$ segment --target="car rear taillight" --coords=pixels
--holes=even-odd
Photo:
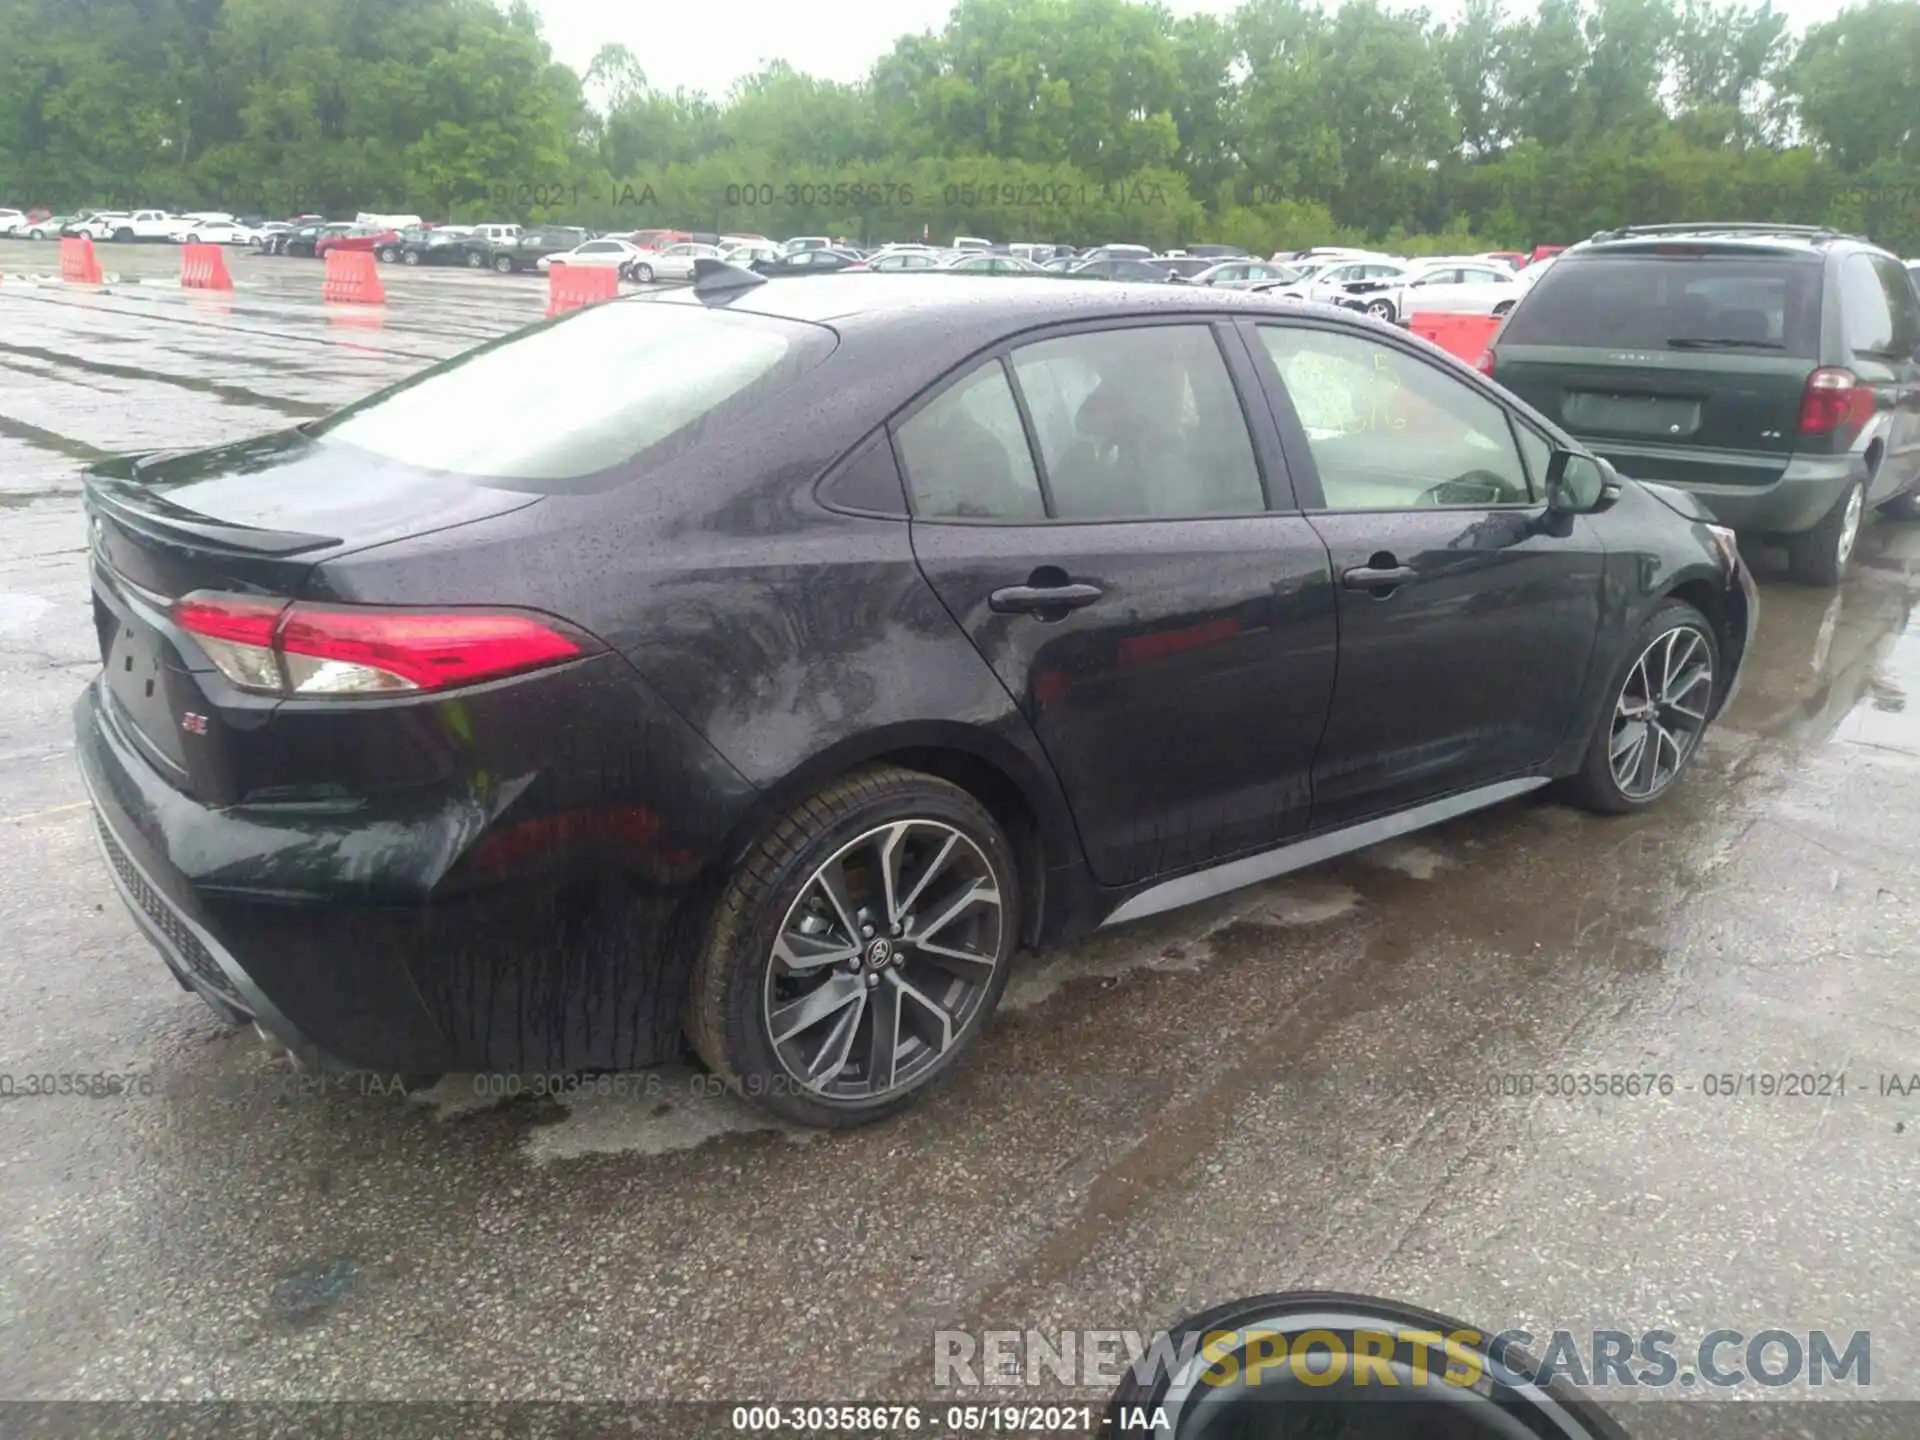
[[[293,696],[363,696],[442,691],[526,672],[599,651],[597,642],[544,617],[509,610],[421,610],[317,605],[214,592],[197,592],[174,602],[171,615],[231,683],[249,692]]]
[[[1495,373],[1495,354],[1493,349],[1490,345],[1482,351],[1475,363],[1475,368],[1485,376],[1492,378]]]
[[[1871,387],[1863,385],[1851,371],[1844,368],[1829,367],[1815,370],[1808,378],[1803,393],[1799,417],[1799,432],[1802,437],[1832,436],[1843,442],[1849,441],[1873,416],[1876,401]]]

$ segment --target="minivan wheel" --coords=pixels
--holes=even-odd
[[[1805,584],[1827,587],[1837,586],[1844,577],[1856,545],[1864,515],[1865,483],[1861,482],[1850,486],[1820,522],[1809,531],[1788,537],[1789,573],[1793,579]]]
[[[1713,711],[1718,681],[1719,646],[1712,625],[1698,609],[1680,600],[1664,601],[1639,631],[1609,692],[1612,698],[1595,729],[1582,768],[1565,784],[1569,799],[1585,808],[1615,815],[1648,807],[1668,793],[1695,754]]]
[[[695,962],[686,1016],[689,1036],[700,1058],[736,1091],[782,1119],[820,1128],[846,1128],[876,1121],[910,1105],[942,1078],[977,1035],[1003,993],[1019,933],[1020,897],[1013,851],[993,816],[967,792],[935,776],[880,766],[848,775],[793,807],[743,859],[717,902],[706,945]]]

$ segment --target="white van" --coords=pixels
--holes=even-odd
[[[958,236],[954,238],[950,248],[961,252],[978,251],[987,251],[992,249],[992,241],[978,237]]]

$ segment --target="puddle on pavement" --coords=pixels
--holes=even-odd
[[[725,1136],[772,1132],[800,1144],[820,1139],[819,1132],[786,1125],[726,1091],[712,1077],[687,1067],[671,1066],[652,1071],[579,1078],[574,1089],[557,1100],[535,1101],[541,1111],[536,1123],[524,1124],[521,1155],[536,1164],[607,1154],[658,1156],[693,1149]],[[494,1089],[533,1087],[544,1077],[445,1076],[438,1084],[408,1098],[429,1108],[445,1123],[495,1116],[518,1102],[487,1093]]]

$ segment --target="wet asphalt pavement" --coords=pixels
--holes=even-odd
[[[1882,1077],[1920,1073],[1920,618],[1920,528],[1873,524],[1855,574],[1837,594],[1790,586],[1764,566],[1761,630],[1743,690],[1678,793],[1657,813],[1613,822],[1528,800],[1032,962],[955,1082],[893,1124],[830,1137],[783,1130],[680,1070],[655,1075],[637,1096],[496,1104],[459,1076],[420,1096],[305,1093],[250,1031],[230,1031],[175,984],[123,912],[94,849],[71,753],[68,710],[96,663],[84,572],[78,472],[103,451],[216,442],[305,418],[542,314],[544,279],[383,267],[385,315],[321,305],[319,264],[233,255],[234,295],[182,293],[172,248],[100,247],[103,268],[127,278],[91,293],[25,277],[58,271],[55,246],[0,241],[0,1082],[49,1071],[139,1075],[152,1094],[0,1098],[0,1398],[525,1399],[932,1397],[935,1330],[1151,1329],[1234,1296],[1312,1286],[1394,1296],[1494,1328],[1871,1331],[1874,1398],[1920,1400],[1920,1095],[1881,1094]],[[1708,1075],[1846,1074],[1844,1096],[1708,1096]],[[1672,1095],[1552,1098],[1548,1075],[1671,1074]]]

